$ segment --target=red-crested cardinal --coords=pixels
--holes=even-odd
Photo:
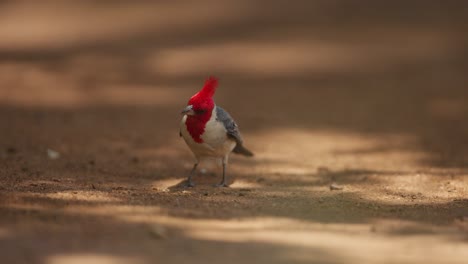
[[[229,114],[225,110],[220,107],[215,105],[213,98],[219,81],[213,77],[209,77],[200,91],[191,97],[186,108],[182,112],[183,117],[180,126],[180,136],[183,137],[186,143],[192,151],[195,157],[196,161],[188,177],[186,187],[194,187],[192,179],[201,160],[205,158],[214,158],[222,160],[223,170],[223,177],[221,183],[215,186],[222,187],[228,187],[228,181],[226,173],[226,168],[230,152],[252,157],[254,154],[243,146],[243,141],[238,126]]]

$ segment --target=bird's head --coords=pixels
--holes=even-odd
[[[199,92],[192,96],[188,103],[187,107],[181,112],[181,114],[195,117],[199,116],[200,117],[208,115],[211,116],[211,113],[215,105],[213,98],[218,84],[218,80],[214,77],[209,77],[206,81],[203,87]]]

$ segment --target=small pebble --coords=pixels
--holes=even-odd
[[[156,239],[165,239],[167,236],[167,232],[165,228],[161,226],[157,225],[151,225],[153,226],[149,226],[149,233],[151,236],[152,237]]]
[[[51,149],[47,149],[47,154],[49,158],[49,159],[54,160],[59,158],[60,157],[60,153],[56,151]]]
[[[330,190],[343,190],[344,187],[336,184],[334,183],[330,185]]]

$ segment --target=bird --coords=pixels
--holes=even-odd
[[[180,125],[180,137],[182,137],[195,156],[195,162],[185,184],[186,187],[194,187],[195,185],[192,179],[195,174],[200,161],[206,158],[213,158],[222,161],[223,172],[222,173],[222,181],[214,186],[221,187],[229,187],[228,178],[226,172],[229,156],[231,152],[249,157],[255,156],[254,154],[244,146],[242,137],[237,124],[227,111],[215,104],[213,97],[216,91],[218,84],[218,78],[211,76],[206,80],[202,89],[190,98],[186,107],[182,110],[181,115],[183,115]]]

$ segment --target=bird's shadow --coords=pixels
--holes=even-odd
[[[211,189],[209,188],[222,189],[229,188],[235,181],[235,179],[234,179],[230,181],[229,182],[227,187],[219,187],[218,185],[219,181],[213,181],[212,179],[204,181],[198,181],[194,183],[194,186],[188,186],[188,181],[189,180],[186,179],[182,180],[176,184],[168,187],[167,189],[172,192],[182,191],[184,190],[205,189]]]
[[[217,186],[222,178],[220,174],[213,171],[208,172],[203,172],[205,173],[198,172],[192,179],[194,186],[188,186],[188,180],[186,177],[179,182],[175,184],[168,187],[167,189],[171,191],[191,190],[196,189],[217,188],[221,188]],[[228,180],[228,187],[235,183],[237,176],[230,176]]]

